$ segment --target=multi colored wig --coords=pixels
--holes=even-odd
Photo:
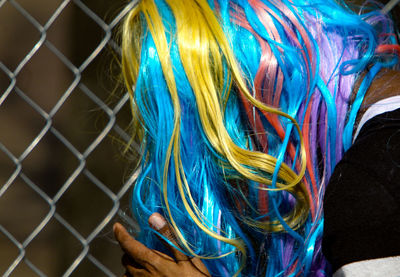
[[[133,212],[141,227],[138,239],[151,248],[165,250],[152,229],[148,226],[147,219],[154,211],[163,214],[174,229],[182,251],[188,255],[202,258],[213,276],[329,276],[327,264],[321,252],[321,241],[323,222],[322,202],[325,186],[336,164],[351,145],[356,116],[369,85],[382,67],[390,67],[398,62],[394,50],[398,50],[389,18],[374,9],[359,16],[343,3],[332,0],[231,0],[141,0],[126,17],[122,32],[122,68],[126,85],[130,93],[136,133],[133,138],[141,142],[140,174],[135,185],[132,200]],[[354,89],[357,79],[360,83],[358,90]]]

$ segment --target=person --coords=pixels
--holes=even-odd
[[[336,249],[332,246],[327,246],[330,257],[329,261],[337,263],[333,266],[334,276],[397,276],[400,272],[400,249],[398,238],[400,234],[399,222],[400,209],[398,204],[390,206],[391,213],[377,213],[374,219],[379,222],[375,225],[381,233],[379,238],[371,231],[367,231],[362,227],[367,225],[371,218],[370,214],[362,216],[352,214],[348,220],[359,231],[347,230],[348,223],[343,223],[341,212],[345,213],[348,210],[354,210],[356,206],[353,199],[347,205],[343,205],[343,200],[334,195],[331,203],[327,204],[325,199],[325,217],[328,208],[329,219],[333,222],[327,221],[325,225],[325,233],[329,232],[329,236],[336,236],[336,243],[341,244],[342,249]],[[162,253],[150,249],[132,238],[123,226],[117,222],[114,227],[115,235],[125,253],[122,262],[127,271],[126,276],[174,276],[210,276],[206,268],[198,258],[191,258],[170,246],[170,250],[173,254],[173,258]],[[391,165],[384,164],[381,172],[383,181],[388,177],[387,173],[400,164],[400,71],[387,71],[371,84],[358,117],[358,123],[368,110],[372,112],[365,123],[377,116],[393,111],[397,112],[397,117],[390,116],[386,118],[396,124],[389,127],[391,137],[393,133],[398,136],[392,139],[395,147],[387,150],[391,151],[390,161]],[[339,186],[338,180],[331,180],[341,173],[342,186],[356,186],[356,191],[355,195],[360,197],[359,186],[365,187],[373,183],[367,174],[360,183],[360,174],[353,168],[348,168],[338,165],[335,170],[327,189],[331,191]],[[158,212],[149,217],[149,225],[154,228],[177,245],[176,239],[164,218]],[[359,201],[372,207],[380,207],[382,199],[362,199]],[[375,151],[362,151],[369,154],[368,160],[362,160],[367,164],[375,164]],[[376,137],[381,135],[374,128],[367,142],[376,141]],[[375,106],[373,105],[387,99],[391,99],[391,105]],[[394,215],[386,226],[382,226],[382,218]],[[374,187],[373,197],[379,196],[378,190]],[[400,203],[399,196],[393,198],[396,203]],[[388,144],[388,138],[384,137],[383,143]],[[395,169],[396,175],[400,174],[400,169]],[[383,146],[379,145],[376,150],[382,150]],[[346,192],[342,194],[336,191],[336,195],[346,195]],[[373,241],[378,241],[372,248]],[[140,269],[133,266],[140,264]],[[387,229],[392,229],[392,235]],[[143,267],[147,268],[146,272]]]
[[[357,181],[357,175],[347,168],[358,154],[353,148],[363,149],[376,139],[366,129],[368,121],[355,136],[356,122],[362,123],[371,111],[363,108],[380,106],[379,97],[386,98],[398,92],[394,89],[382,89],[397,72],[388,70],[398,63],[398,49],[390,19],[375,10],[359,15],[333,1],[265,1],[143,0],[127,15],[122,32],[122,64],[125,82],[132,98],[132,105],[138,139],[142,141],[141,173],[135,185],[132,201],[133,211],[141,227],[137,242],[118,223],[114,227],[115,235],[125,253],[123,260],[128,276],[233,276],[328,276],[332,273],[321,248],[336,271],[348,262],[358,261],[356,255],[336,255],[351,252],[351,241],[344,245],[342,241],[355,227],[347,229],[352,218],[345,213],[335,214],[341,208],[354,212],[359,217],[353,222],[366,222],[345,196],[353,193],[361,197],[366,194],[348,189],[352,184],[341,185],[344,172],[353,177],[348,180]],[[391,130],[375,140],[380,141],[393,137],[396,125],[384,123]],[[396,201],[386,206],[396,215]],[[367,156],[361,156],[361,163],[367,165]],[[396,228],[388,227],[392,231],[391,235],[396,234]],[[375,217],[384,216],[378,212]]]

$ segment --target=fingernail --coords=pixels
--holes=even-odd
[[[151,226],[153,228],[158,231],[159,230],[166,226],[167,223],[165,219],[158,213],[153,213],[149,218],[149,223]]]

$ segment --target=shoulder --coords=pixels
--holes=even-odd
[[[368,114],[368,118],[367,120],[373,117],[374,112],[371,110],[375,104],[379,102],[385,105],[391,102],[392,97],[398,96],[400,97],[400,70],[382,69],[378,74],[368,89],[365,96],[362,104],[359,110],[356,121],[357,130],[359,130],[361,126],[366,121],[365,118]],[[359,79],[356,83],[354,88],[354,92],[357,92],[360,84],[363,78],[363,73]],[[398,102],[398,106],[400,109],[400,100],[396,98],[396,102]],[[393,105],[397,104],[393,102],[392,108],[386,111],[394,110]],[[379,110],[376,114],[380,114]],[[382,105],[379,106],[382,108]]]
[[[367,91],[364,100],[360,109],[360,113],[365,112],[370,106],[379,101],[390,97],[400,95],[400,71],[396,70],[387,69],[383,69],[378,74]]]

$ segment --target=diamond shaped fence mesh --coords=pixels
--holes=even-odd
[[[135,157],[122,154],[124,146],[129,140],[128,129],[130,121],[129,98],[121,86],[117,87],[119,46],[115,40],[121,20],[136,1],[76,0],[0,0],[0,276],[122,276],[123,270],[120,264],[120,250],[112,235],[112,224],[116,221],[128,221],[129,192],[135,177],[130,167]]]

